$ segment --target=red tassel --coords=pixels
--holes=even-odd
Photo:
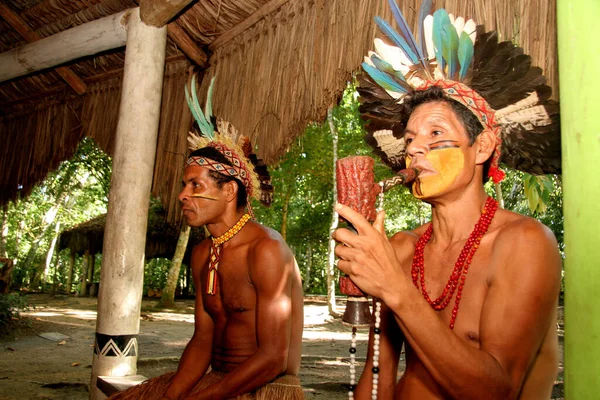
[[[489,171],[488,176],[492,178],[493,182],[497,184],[504,180],[505,176],[505,172],[500,169],[496,167],[492,167]]]

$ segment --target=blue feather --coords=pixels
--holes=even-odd
[[[418,19],[418,36],[420,44],[421,53],[425,58],[429,58],[430,55],[428,55],[423,24],[423,22],[427,15],[431,12],[432,4],[432,0],[423,0],[421,6]]]
[[[409,26],[408,25],[400,9],[394,0],[388,0],[391,9],[402,36],[406,39],[408,45],[413,52],[418,55],[418,59],[423,61],[423,54],[418,46]]]
[[[390,91],[402,93],[407,93],[408,91],[404,88],[397,82],[391,77],[387,74],[373,67],[365,62],[361,63],[363,68],[375,81],[378,84],[383,88]]]
[[[402,80],[402,81],[406,81],[405,77],[401,71],[396,71],[392,66],[392,65],[387,62],[379,57],[373,54],[370,58],[373,63],[378,70],[385,72]]]
[[[445,64],[443,56],[442,28],[447,24],[451,24],[448,13],[445,9],[437,9],[433,15],[433,19],[432,38],[434,44],[435,50],[435,54],[436,60],[440,70],[443,71],[445,70]]]
[[[207,119],[201,109],[197,96],[196,76],[193,74],[191,84],[191,97],[186,85],[185,92],[186,90],[186,99],[194,117],[197,123],[202,134],[209,139],[214,140],[214,127],[210,121],[210,117]]]
[[[474,48],[473,43],[467,32],[463,31],[460,37],[458,51],[458,59],[460,64],[459,79],[460,80],[464,79],[470,66],[474,53]]]
[[[459,39],[455,27],[451,24],[447,24],[442,27],[441,33],[443,48],[443,56],[448,65],[446,77],[455,81],[459,66],[458,59],[458,55]]]
[[[376,23],[387,37],[394,42],[394,44],[400,48],[406,55],[410,59],[413,64],[418,64],[419,60],[416,53],[412,50],[408,43],[384,20],[377,16],[374,18]]]

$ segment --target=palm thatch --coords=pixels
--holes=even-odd
[[[195,3],[170,24],[182,30],[201,49],[209,54],[209,68],[195,66],[208,78],[217,75],[214,97],[214,114],[230,121],[257,144],[259,156],[272,163],[283,153],[309,122],[323,120],[328,107],[338,102],[343,90],[372,44],[377,31],[372,19],[376,15],[392,20],[386,0],[208,0]],[[70,157],[83,136],[92,137],[110,155],[118,116],[124,49],[117,49],[71,62],[66,65],[86,83],[87,91],[78,96],[53,69],[0,83],[0,205],[25,194],[61,161]],[[435,0],[434,5],[486,24],[486,28],[499,30],[503,39],[513,39],[532,55],[533,63],[545,69],[556,96],[557,90],[556,21],[556,0],[502,0],[494,2],[481,0]],[[177,194],[186,152],[186,134],[192,122],[184,102],[182,88],[192,65],[171,37],[168,43],[166,72],[155,170],[152,192],[163,200],[170,222],[178,217]],[[6,0],[6,4],[42,38],[74,26],[136,6],[135,0]],[[0,53],[21,46],[26,43],[8,23],[0,18]],[[420,0],[405,0],[400,5],[410,24],[414,25]],[[205,92],[209,79],[203,79],[200,94]]]

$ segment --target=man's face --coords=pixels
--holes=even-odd
[[[222,214],[226,201],[222,189],[219,188],[214,180],[210,177],[208,168],[195,165],[185,167],[185,170],[182,185],[182,189],[179,195],[179,199],[184,217],[189,226],[202,226],[212,222],[217,217]],[[211,198],[194,197],[192,195],[202,195]]]
[[[405,133],[407,149],[406,165],[422,168],[422,172],[412,186],[412,190],[415,197],[422,199],[430,198],[445,193],[464,175],[465,167],[474,160],[474,147],[469,145],[469,138],[463,125],[451,106],[443,102],[431,102],[418,106],[412,114],[408,122]]]

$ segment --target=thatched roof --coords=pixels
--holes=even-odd
[[[186,151],[186,136],[191,120],[184,101],[182,88],[192,66],[204,75],[201,92],[205,91],[209,77],[217,75],[214,102],[215,114],[229,120],[241,131],[254,139],[260,156],[271,162],[281,156],[309,122],[323,120],[328,107],[336,103],[353,72],[357,70],[376,33],[373,16],[391,17],[386,0],[205,0],[194,2],[170,23],[167,62],[155,171],[152,192],[162,200],[172,221],[178,213],[177,194]],[[104,150],[111,153],[118,111],[124,52],[122,48],[71,62],[65,65],[88,86],[84,94],[77,94],[53,68],[0,84],[0,204],[16,198],[19,186],[23,196],[62,160],[70,158],[83,135],[94,138]],[[504,39],[514,39],[533,57],[533,63],[544,68],[553,87],[557,88],[556,35],[555,0],[437,0],[434,5],[485,23],[488,29],[498,29]],[[135,0],[6,0],[4,5],[42,38],[75,26],[136,6]],[[13,26],[0,17],[0,53],[19,47],[26,43]],[[173,29],[187,36],[208,58],[207,65],[197,58],[192,62],[175,43]],[[420,0],[399,1],[410,24],[414,23]]]
[[[168,222],[166,218],[166,213],[163,209],[151,208],[148,214],[148,222],[145,253],[146,259],[156,258],[160,257],[165,258],[172,258],[174,254],[179,234],[179,230],[176,225]],[[91,254],[102,253],[104,235],[104,231],[106,220],[106,214],[103,214],[90,220],[77,225],[69,229],[62,231],[60,235],[59,250],[67,248],[80,255],[84,254],[87,249]],[[193,246],[201,241],[204,237],[204,231],[200,229],[194,229],[190,236],[190,241],[188,247],[188,253]]]

